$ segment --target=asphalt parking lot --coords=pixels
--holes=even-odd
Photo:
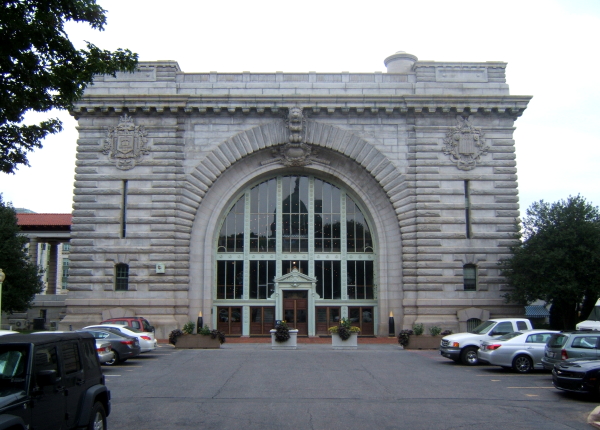
[[[597,400],[561,392],[552,387],[550,373],[541,371],[520,375],[491,366],[464,367],[440,356],[438,351],[404,351],[395,345],[359,345],[359,350],[335,351],[325,344],[304,344],[294,351],[272,351],[269,344],[224,344],[220,350],[178,350],[164,344],[154,351],[115,367],[103,367],[112,396],[112,413],[107,420],[110,430],[133,429],[396,429],[592,429],[586,422],[588,414],[597,406]]]

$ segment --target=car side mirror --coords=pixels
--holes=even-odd
[[[59,379],[57,376],[57,370],[42,370],[36,373],[36,382],[40,387],[56,385]]]

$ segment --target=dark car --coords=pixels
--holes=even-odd
[[[594,394],[600,396],[600,359],[570,359],[555,364],[552,373],[553,385],[558,389],[573,392]]]
[[[148,320],[142,317],[123,317],[119,318],[113,318],[107,319],[101,322],[101,324],[117,324],[132,327],[143,332],[148,332],[152,333],[156,330],[149,322]]]
[[[126,361],[127,359],[137,357],[141,352],[141,348],[138,339],[124,334],[115,329],[105,328],[107,329],[84,329],[79,331],[89,333],[96,339],[110,342],[115,355],[113,359],[104,363],[108,365],[116,365]]]
[[[92,429],[106,429],[106,418],[110,412],[110,393],[106,386],[96,351],[94,338],[89,333],[69,333],[17,334],[0,337],[0,430],[22,430],[32,428],[38,430],[87,428]]]

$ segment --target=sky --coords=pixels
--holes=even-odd
[[[600,0],[459,1],[347,0],[309,0],[290,2],[259,0],[230,0],[226,2],[195,0],[154,1],[150,0],[99,0],[99,4],[108,11],[105,32],[96,31],[83,24],[69,23],[66,28],[72,43],[83,49],[86,39],[103,49],[127,48],[138,53],[141,61],[176,60],[183,72],[309,72],[385,72],[384,58],[398,51],[407,51],[422,60],[445,61],[507,61],[507,79],[511,95],[533,95],[528,108],[516,122],[515,134],[521,215],[535,201],[553,202],[579,194],[595,205],[600,205],[600,58],[597,54],[600,24]],[[75,120],[63,111],[26,116],[27,123],[47,117],[59,117],[63,122],[65,131],[45,139],[42,148],[29,155],[30,167],[23,166],[13,175],[0,173],[0,191],[5,202],[40,213],[71,213],[77,136]]]

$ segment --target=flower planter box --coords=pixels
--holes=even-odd
[[[332,349],[342,349],[340,350],[348,349],[357,349],[357,345],[358,333],[351,333],[350,337],[346,340],[342,340],[337,333],[332,333]]]
[[[418,335],[420,336],[412,335],[409,338],[409,342],[405,349],[439,349],[442,336]]]
[[[212,339],[210,335],[197,335],[190,334],[184,335],[178,337],[174,348],[181,349],[219,349],[221,346],[220,342],[218,338]]]
[[[290,329],[289,331],[290,339],[284,342],[277,342],[275,336],[276,330],[270,330],[271,338],[271,349],[278,349],[293,350],[297,349],[297,339],[298,329]]]

